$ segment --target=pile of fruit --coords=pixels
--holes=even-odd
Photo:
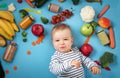
[[[59,14],[52,16],[51,24],[52,22],[52,24],[56,24],[61,22],[65,20],[65,19],[69,19],[73,14],[73,12],[72,12],[67,9],[63,11]]]
[[[15,37],[15,32],[19,32],[19,29],[14,20],[14,16],[13,15],[10,11],[4,10],[0,10],[0,35],[1,35],[6,39],[11,41],[12,40],[13,40],[14,35]]]

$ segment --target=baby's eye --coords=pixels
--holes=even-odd
[[[67,40],[69,39],[65,39],[63,40]]]
[[[57,42],[60,40],[55,40]]]

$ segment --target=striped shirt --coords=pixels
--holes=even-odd
[[[97,64],[93,62],[90,58],[86,57],[81,53],[77,47],[73,47],[75,48],[72,48],[72,51],[67,53],[64,53],[56,51],[52,57],[51,60],[49,68],[52,73],[57,75],[58,77],[59,78],[84,78],[84,70],[82,64],[84,64],[89,69],[93,66],[97,66]],[[71,66],[71,64],[70,64],[72,60],[77,60],[81,62],[81,66],[78,68]]]

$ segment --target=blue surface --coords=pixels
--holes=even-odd
[[[120,52],[120,35],[119,37],[120,30],[119,32],[120,26],[119,16],[120,12],[120,1],[118,0],[103,0],[103,4],[101,5],[98,3],[88,3],[84,0],[80,0],[80,4],[75,6],[73,5],[71,0],[66,0],[66,1],[62,3],[58,2],[58,0],[50,0],[41,8],[33,8],[39,10],[43,13],[39,14],[40,15],[31,12],[28,14],[30,14],[34,17],[35,21],[34,24],[38,23],[43,25],[45,30],[44,35],[45,33],[45,37],[42,43],[33,47],[32,44],[31,46],[32,41],[36,41],[37,39],[31,32],[31,27],[26,30],[27,34],[28,32],[27,38],[28,40],[25,44],[22,40],[22,36],[21,33],[23,30],[19,27],[20,28],[20,32],[17,32],[15,37],[13,41],[17,42],[18,46],[17,45],[17,50],[13,60],[13,62],[9,63],[2,60],[2,57],[4,53],[5,49],[5,47],[0,47],[0,56],[1,60],[4,70],[9,70],[9,73],[5,75],[7,76],[4,78],[56,78],[56,76],[52,74],[49,70],[49,65],[50,59],[55,50],[54,49],[51,43],[51,41],[50,32],[53,26],[51,23],[44,25],[40,20],[40,16],[44,16],[51,20],[52,15],[56,15],[57,14],[49,11],[48,10],[48,6],[50,3],[54,3],[60,5],[60,8],[61,6],[62,10],[67,9],[71,10],[71,6],[74,10],[73,12],[74,14],[71,18],[64,21],[66,23],[71,26],[75,40],[73,44],[79,47],[82,45],[86,38],[85,36],[81,35],[80,31],[80,27],[86,23],[82,21],[80,15],[80,9],[87,5],[93,6],[93,9],[94,7],[96,13],[95,17],[95,21],[97,21],[97,15],[107,3],[108,4],[110,5],[110,9],[103,15],[111,20],[111,24],[113,28],[115,36],[116,47],[113,49],[112,49],[108,46],[102,46],[96,34],[93,35],[88,43],[92,45],[94,49],[91,55],[89,56],[94,60],[99,60],[99,59],[103,54],[106,50],[107,51],[114,53],[115,57],[115,61],[114,63],[110,65],[111,71],[107,71],[103,69],[102,70],[101,74],[97,75],[92,75],[86,68],[85,71],[85,78],[119,78],[120,76],[118,73],[120,72],[120,54],[119,56]],[[6,4],[14,3],[16,8],[16,11],[14,12],[13,13],[15,17],[15,21],[18,23],[21,19],[19,15],[19,10],[25,8],[31,8],[24,0],[22,4],[17,3],[17,0],[1,0],[0,3],[8,3]],[[31,55],[27,55],[26,53],[29,49],[31,51]],[[13,67],[16,66],[19,68],[15,71],[13,69]],[[0,9],[7,10],[7,8],[0,8]],[[97,27],[97,31],[98,30],[103,28]],[[107,32],[109,30],[105,29],[103,29]]]

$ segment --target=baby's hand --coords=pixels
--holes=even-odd
[[[77,68],[79,68],[81,64],[78,60],[72,60],[71,65]]]
[[[94,67],[91,67],[91,72],[94,74],[98,74],[102,71],[96,66],[92,66]]]

